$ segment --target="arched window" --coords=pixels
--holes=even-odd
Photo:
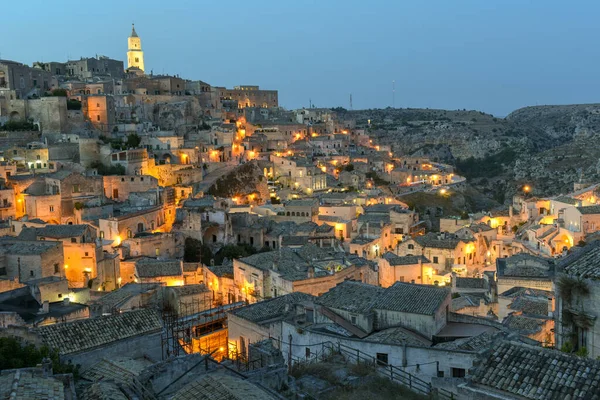
[[[413,248],[414,250],[414,244],[408,244],[408,249],[412,250]]]
[[[127,231],[127,238],[132,238],[133,234],[132,236],[132,232],[129,228]]]
[[[146,229],[144,229],[144,225],[141,221],[139,224],[138,222],[137,228],[137,232],[142,232]]]

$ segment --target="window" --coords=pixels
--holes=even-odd
[[[41,159],[40,155],[38,155],[36,156],[37,160],[41,160]]]
[[[155,248],[155,254],[157,257],[160,256],[160,250],[159,248]]]
[[[433,259],[433,263],[438,264],[439,262],[439,260],[437,256],[434,256]]]
[[[80,191],[80,185],[78,184],[74,184],[72,188],[72,192],[75,193],[79,193]]]
[[[104,237],[104,231],[100,231],[99,234],[99,236],[102,240]]]
[[[413,250],[414,248],[414,244],[408,244],[408,248],[409,250]]]
[[[77,239],[75,238],[71,238],[71,243],[77,243]]]
[[[461,378],[465,377],[466,373],[466,370],[462,368],[453,368],[451,369],[452,373],[452,377],[455,378]]]
[[[97,121],[100,121],[100,115],[97,115]]]
[[[310,347],[306,347],[305,350],[305,354],[306,358],[310,358],[311,354],[311,352]]]
[[[357,325],[357,317],[354,315],[351,316],[351,321],[352,325]]]
[[[49,206],[49,210],[50,212],[54,212],[54,206]]]
[[[132,232],[129,228],[127,231],[127,236],[128,238],[132,238]]]
[[[376,356],[377,364],[381,366],[387,366],[388,364],[388,354],[386,353],[376,353]]]
[[[34,271],[32,270],[30,270],[30,276],[33,277],[34,275]]]
[[[57,274],[60,272],[59,264],[57,263],[55,263],[54,266],[54,273]]]
[[[212,242],[215,243],[217,242],[217,237],[216,235],[212,235]]]
[[[84,254],[85,257],[88,257],[89,255],[88,251],[87,253],[86,251]]]

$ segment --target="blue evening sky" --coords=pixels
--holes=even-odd
[[[600,95],[599,0],[360,0],[230,0],[224,1],[192,0],[105,0],[100,2],[32,0],[25,2],[3,0],[3,17],[0,26],[0,57],[30,64],[35,61],[60,61],[98,54],[125,60],[127,37],[134,21],[145,52],[146,72],[178,74],[188,79],[200,79],[214,85],[231,87],[240,84],[256,84],[267,89],[279,89],[280,105],[289,108],[308,106],[310,98],[317,107],[349,106],[349,94],[353,95],[354,109],[392,106],[392,80],[396,81],[395,106],[400,107],[460,108],[475,109],[502,115],[525,105],[598,102]]]

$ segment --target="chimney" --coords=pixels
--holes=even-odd
[[[47,300],[45,300],[42,305],[41,313],[44,314],[50,313],[49,312],[49,301]]]
[[[509,217],[512,218],[513,216],[513,207],[511,204],[509,207]]]
[[[70,299],[68,296],[64,298],[63,301],[63,305],[66,306],[70,305]]]
[[[308,278],[310,279],[314,278],[314,268],[313,266],[309,266],[308,269]]]

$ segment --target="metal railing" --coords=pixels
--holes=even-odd
[[[340,354],[347,360],[351,362],[368,364],[375,367],[376,372],[388,378],[393,381],[402,385],[417,393],[429,396],[435,393],[432,389],[432,385],[399,367],[389,364],[370,355],[358,349],[339,343],[326,342],[321,344],[321,350],[316,352],[305,358],[291,357],[292,365],[304,365],[321,361],[334,354]],[[445,399],[448,397],[440,397]]]

